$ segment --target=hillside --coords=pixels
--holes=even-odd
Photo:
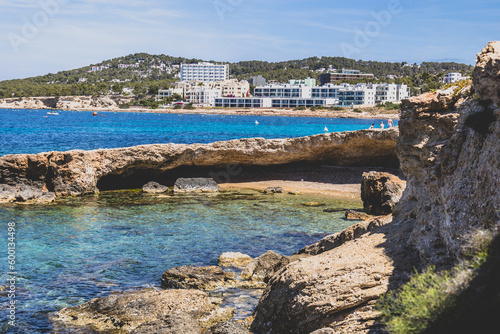
[[[77,69],[23,79],[0,81],[0,98],[17,97],[48,96],[75,96],[88,95],[97,96],[113,94],[132,94],[141,98],[147,95],[155,94],[160,87],[166,88],[170,86],[176,81],[180,63],[193,63],[203,60],[161,55],[152,55],[145,53],[138,53],[109,60]],[[439,88],[439,80],[446,72],[461,72],[465,74],[471,73],[473,67],[469,65],[450,62],[443,63],[431,62],[425,62],[419,65],[415,64],[355,60],[342,57],[313,57],[305,59],[277,62],[255,61],[242,61],[235,63],[230,63],[230,76],[244,81],[254,75],[262,75],[268,79],[280,82],[286,82],[291,79],[304,79],[308,77],[317,78],[324,70],[345,68],[359,70],[364,73],[373,73],[378,81],[404,83],[412,87],[416,93],[421,90],[426,91]]]

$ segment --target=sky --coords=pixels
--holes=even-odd
[[[397,62],[420,63],[424,61],[451,61],[474,64],[476,55],[489,41],[500,40],[500,0],[452,1],[426,0],[389,0],[385,1],[357,0],[129,0],[0,0],[0,80],[17,79],[78,68],[134,53],[142,52],[208,60],[235,62],[245,60],[277,61],[326,56],[342,56],[356,59]]]

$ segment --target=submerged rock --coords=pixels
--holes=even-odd
[[[347,210],[345,213],[345,218],[349,220],[365,220],[371,218],[371,216],[365,213],[353,210]]]
[[[246,267],[248,265],[253,261],[253,258],[246,254],[245,254],[238,252],[226,252],[220,255],[218,264],[222,267],[234,267],[242,269]]]
[[[282,187],[269,187],[264,190],[264,194],[270,194],[279,193],[283,193],[283,191],[284,191]]]
[[[216,192],[220,191],[220,188],[216,182],[211,178],[180,178],[175,181],[174,187],[174,193],[179,193],[200,192]]]
[[[172,268],[163,273],[161,281],[161,285],[163,288],[184,289],[189,289],[191,288],[205,290],[214,290],[221,287],[232,286],[236,284],[234,273],[224,272],[221,267],[215,266],[198,267],[192,266],[182,266],[178,267]]]
[[[170,189],[166,186],[165,186],[153,181],[151,181],[144,185],[142,189],[144,191],[142,192],[151,193],[163,193],[168,191]]]
[[[93,299],[81,305],[62,309],[51,320],[64,323],[70,326],[91,326],[95,331],[104,332],[129,333],[135,329],[139,333],[152,333],[151,329],[157,328],[196,328],[188,317],[196,319],[200,327],[207,329],[215,324],[232,318],[234,310],[230,309],[220,308],[221,299],[209,296],[204,292],[197,290],[170,290],[156,291],[147,290],[132,292],[118,293],[105,297]],[[179,312],[186,316],[179,316]]]
[[[406,186],[406,182],[391,174],[383,172],[373,172],[363,173],[361,185],[361,198],[363,202],[364,210],[367,213],[375,215],[386,215],[392,213],[396,204],[400,199]]]

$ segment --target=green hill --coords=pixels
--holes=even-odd
[[[104,61],[98,64],[94,64],[81,68],[29,78],[4,81],[0,81],[0,98],[17,97],[48,96],[93,95],[123,94],[124,90],[142,98],[147,95],[155,94],[159,88],[167,88],[177,81],[178,65],[182,63],[195,63],[203,60],[161,55],[152,55],[145,53],[137,53],[126,56]],[[286,82],[291,79],[303,79],[310,77],[318,79],[322,70],[347,68],[359,70],[363,73],[374,73],[376,81],[404,83],[412,87],[416,94],[420,89],[424,91],[440,87],[439,80],[446,72],[461,72],[466,75],[471,72],[473,67],[469,65],[450,62],[439,63],[435,62],[425,62],[421,64],[413,64],[355,60],[342,57],[312,57],[307,59],[277,62],[255,61],[242,61],[235,63],[230,63],[230,73],[231,77],[243,80],[255,75],[262,75],[269,80],[275,80],[279,82]]]

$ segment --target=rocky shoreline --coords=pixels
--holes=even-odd
[[[397,167],[398,163],[395,153],[395,148],[398,130],[394,128],[382,131],[366,130],[338,133],[331,133],[299,138],[266,140],[262,138],[243,139],[209,144],[173,144],[147,145],[116,149],[103,149],[91,151],[76,150],[67,152],[54,152],[26,155],[8,155],[0,157],[0,202],[21,202],[43,200],[59,196],[91,194],[100,190],[119,189],[138,189],[151,180],[171,186],[176,175],[196,174],[202,177],[213,177],[219,183],[240,177],[246,171],[267,168],[275,169],[281,166],[295,166],[314,164],[326,164],[338,166],[374,166]],[[298,170],[294,167],[289,170]]]

